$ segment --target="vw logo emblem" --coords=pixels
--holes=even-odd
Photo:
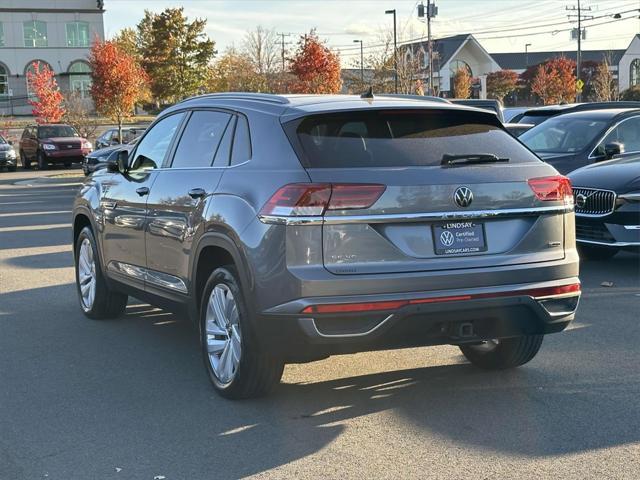
[[[580,208],[584,208],[586,205],[588,197],[583,194],[578,194],[575,199],[576,205],[576,206]]]
[[[473,199],[473,194],[471,190],[467,187],[460,187],[455,190],[454,195],[454,199],[456,204],[461,207],[468,207],[472,203]]]
[[[455,240],[453,235],[450,231],[446,230],[444,230],[440,235],[440,240],[442,244],[446,247],[449,247],[453,245],[454,241]]]

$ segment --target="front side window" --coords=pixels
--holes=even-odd
[[[88,47],[90,42],[89,41],[89,26],[88,22],[75,21],[77,22],[71,22],[66,24],[66,39],[68,47]]]
[[[30,21],[23,22],[24,40],[24,47],[48,47],[47,32],[47,26],[46,22],[34,20]]]
[[[194,111],[183,133],[178,146],[171,166],[175,168],[186,167],[206,167],[211,166],[216,153],[231,117],[228,113],[213,111]]]
[[[135,151],[130,170],[145,170],[157,168],[161,166],[177,130],[184,116],[184,113],[178,113],[164,118],[157,122],[139,143]]]
[[[548,120],[522,134],[518,139],[537,153],[569,154],[581,151],[594,140],[603,130],[607,124],[606,120],[583,118],[575,118],[559,115]]]
[[[612,143],[620,143],[623,147],[623,153],[630,153],[640,151],[640,117],[632,117],[618,124],[603,140],[598,146],[595,153],[597,155],[605,155],[605,145]]]
[[[500,158],[509,158],[511,163],[539,161],[536,157],[500,126],[494,114],[451,111],[437,109],[421,110],[403,110],[354,112],[309,116],[301,121],[297,127],[294,122],[285,127],[290,138],[297,136],[301,149],[298,153],[305,166],[312,168],[360,168],[426,166],[440,165],[445,155],[466,155],[480,152],[495,155]]]

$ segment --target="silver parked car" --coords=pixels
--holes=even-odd
[[[111,318],[123,314],[130,295],[188,316],[198,326],[205,367],[216,390],[228,398],[262,395],[278,382],[285,363],[317,360],[333,354],[424,345],[456,344],[473,364],[490,369],[514,368],[531,360],[539,350],[545,334],[562,331],[574,317],[580,294],[572,193],[569,181],[507,133],[495,114],[457,105],[398,98],[343,96],[281,96],[261,94],[214,94],[188,99],[162,112],[129,154],[121,151],[117,162],[89,177],[75,200],[73,230],[79,305],[89,318]]]

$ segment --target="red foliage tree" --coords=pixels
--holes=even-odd
[[[28,102],[33,107],[32,111],[36,119],[37,123],[55,123],[60,121],[64,115],[65,111],[63,106],[64,98],[59,88],[53,71],[45,64],[38,62],[34,62],[33,70],[27,70],[27,80],[30,90],[36,98]]]
[[[571,102],[575,100],[576,89],[575,62],[565,57],[557,57],[546,62],[538,66],[537,72],[531,84],[531,91],[539,96],[543,101],[545,105],[566,102]]]
[[[500,70],[498,71],[489,73],[486,78],[487,94],[490,98],[494,98],[503,103],[504,97],[516,89],[519,77],[517,73],[512,70]]]
[[[338,93],[341,88],[341,70],[339,57],[328,48],[324,43],[320,41],[314,30],[308,34],[300,37],[296,53],[290,61],[291,72],[297,77],[292,86],[292,90],[297,93],[313,93],[317,94],[332,93]]]
[[[92,45],[89,57],[89,61],[92,71],[92,81],[91,94],[98,112],[117,122],[119,130],[119,138],[122,138],[122,124],[124,119],[132,115],[135,104],[146,95],[148,86],[148,76],[133,56],[123,50],[114,41],[104,41],[96,40]]]

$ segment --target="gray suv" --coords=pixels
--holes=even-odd
[[[218,392],[229,399],[262,395],[281,380],[284,364],[312,361],[343,353],[438,344],[458,345],[468,360],[481,368],[502,369],[523,365],[537,354],[545,334],[562,331],[574,317],[580,295],[571,184],[505,131],[495,114],[469,107],[392,97],[324,96],[286,96],[232,93],[206,95],[186,100],[161,113],[130,153],[124,152],[104,170],[88,178],[75,201],[73,227],[77,287],[82,311],[92,319],[120,317],[130,295],[188,317],[196,323],[208,376]]]

